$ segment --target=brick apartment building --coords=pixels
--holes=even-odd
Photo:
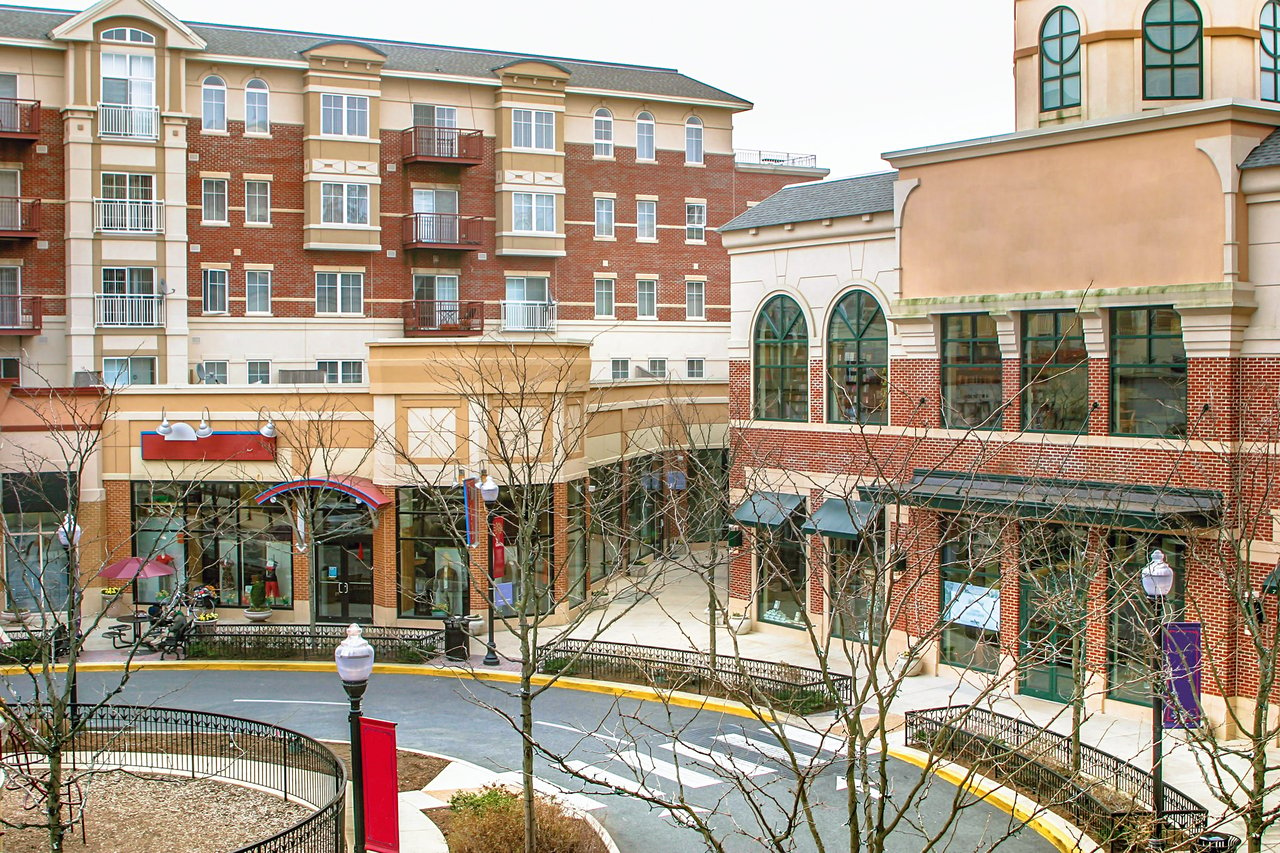
[[[1220,725],[1230,704],[1246,712],[1258,679],[1242,612],[1257,605],[1273,620],[1278,556],[1274,459],[1279,363],[1280,107],[1277,5],[1164,0],[1069,4],[1023,0],[1015,3],[1016,130],[1010,134],[889,153],[891,172],[784,189],[722,227],[732,266],[731,419],[737,516],[756,543],[736,551],[731,573],[734,608],[751,612],[761,631],[785,632],[809,622],[850,640],[887,644],[893,652],[928,636],[928,666],[1010,673],[1021,692],[1061,702],[1073,699],[1073,661],[1084,664],[1088,706],[1138,714],[1149,696],[1148,609],[1137,578],[1154,549],[1161,548],[1178,575],[1169,614],[1200,622],[1214,672],[1205,674],[1206,711]],[[1072,615],[1048,601],[1075,567],[1088,569]],[[881,576],[866,578],[865,552],[884,554]],[[892,631],[881,637],[872,615],[887,612]]]
[[[590,401],[607,392],[609,412],[646,408],[674,387],[722,424],[728,393],[729,262],[715,227],[787,184],[826,176],[809,157],[733,150],[733,117],[751,104],[674,70],[179,21],[152,0],[106,0],[79,14],[0,7],[0,370],[8,405],[0,426],[12,433],[3,462],[10,484],[32,483],[60,471],[51,431],[17,411],[52,388],[110,400],[95,458],[77,483],[87,554],[169,554],[177,576],[144,581],[137,597],[146,602],[181,582],[213,582],[228,608],[242,605],[249,580],[270,573],[279,586],[271,601],[294,619],[398,621],[484,608],[485,535],[460,550],[411,487],[425,470],[440,483],[477,475],[487,462],[474,412],[432,366],[490,350],[514,361],[530,353],[570,360],[577,403],[560,414],[592,422],[585,450],[555,474],[556,562],[575,566],[555,582],[584,590],[608,543],[587,542],[586,478],[593,467],[638,465],[672,448],[632,420],[597,413]],[[366,507],[369,516],[308,570],[279,507],[253,498],[285,481],[285,469],[305,485]],[[19,513],[12,495],[5,520],[24,546],[7,551],[10,600],[33,595],[22,573],[60,559],[51,535],[69,506],[53,498]],[[342,425],[341,447],[324,466],[283,457],[274,439],[321,409]],[[242,533],[214,536],[205,530],[211,512]],[[382,433],[402,442],[404,459],[374,445]]]

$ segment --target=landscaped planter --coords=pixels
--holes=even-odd
[[[259,623],[267,621],[272,615],[271,609],[259,610],[246,609],[242,611],[247,620],[254,623]]]

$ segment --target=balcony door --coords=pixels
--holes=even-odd
[[[0,328],[19,328],[22,324],[22,318],[20,292],[20,268],[15,266],[0,267]]]
[[[102,173],[102,186],[101,228],[109,231],[154,232],[157,226],[154,176],[150,174]]]
[[[16,102],[17,96],[17,74],[0,74],[0,118],[0,132],[7,132],[12,133],[21,132],[21,111],[19,106]]]
[[[442,327],[459,323],[459,298],[458,277],[450,275],[415,275],[413,279],[415,308],[420,329],[438,329]]]
[[[457,108],[427,104],[413,104],[413,123],[416,128],[422,128],[417,133],[417,142],[416,151],[421,155],[450,158],[458,156]]]
[[[0,169],[0,231],[22,231],[21,205],[19,198],[21,194],[21,171],[12,169]]]
[[[457,217],[458,209],[458,192],[453,190],[413,189],[413,213],[418,214],[429,214],[417,217],[418,241],[428,243],[457,243],[459,238]]]

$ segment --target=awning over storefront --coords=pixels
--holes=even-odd
[[[271,501],[284,494],[302,489],[327,489],[351,496],[373,510],[378,510],[391,504],[391,500],[369,480],[364,478],[350,476],[333,478],[307,478],[279,484],[255,496],[256,503],[261,505]]]
[[[754,492],[733,513],[734,521],[746,526],[777,528],[788,522],[792,515],[803,508],[805,501],[805,496],[784,493],[762,492]]]
[[[898,504],[964,512],[994,512],[1053,521],[1088,524],[1105,524],[1142,529],[1171,530],[1214,526],[1220,521],[1223,497],[1219,491],[1181,488],[1166,488],[1048,478],[1035,478],[954,472],[917,470],[909,483],[858,487],[861,495],[881,504]]]
[[[837,499],[827,499],[802,527],[802,531],[807,534],[819,534],[826,537],[849,539],[855,539],[861,536],[872,523],[882,508],[879,504],[861,501],[849,501]]]

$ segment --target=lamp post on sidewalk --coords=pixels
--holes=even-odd
[[[478,488],[486,508],[488,551],[487,589],[488,595],[488,631],[487,650],[482,663],[487,666],[498,666],[500,662],[496,652],[495,633],[495,620],[496,600],[495,595],[494,536],[494,512],[500,489],[491,476],[487,475]]]
[[[1153,813],[1154,821],[1151,843],[1151,850],[1162,850],[1164,842],[1164,796],[1162,776],[1164,713],[1164,603],[1174,584],[1175,577],[1173,569],[1166,561],[1162,551],[1155,550],[1141,572],[1142,588],[1152,602],[1150,631],[1153,647],[1151,673]]]
[[[79,636],[81,624],[79,605],[79,548],[83,531],[69,513],[56,530],[56,538],[66,551],[68,564],[67,569],[66,627],[68,663],[70,667],[68,693],[72,721],[76,720],[78,700],[78,683],[76,669],[71,658],[72,645]]]
[[[335,664],[350,702],[349,723],[351,746],[351,761],[353,796],[354,853],[365,853],[365,833],[363,787],[363,775],[360,720],[362,716],[361,704],[374,664],[375,650],[363,637],[360,626],[354,623],[347,628],[347,637],[335,648]]]

